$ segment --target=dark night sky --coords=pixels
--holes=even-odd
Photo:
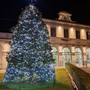
[[[35,6],[37,6],[39,10],[42,14],[43,19],[44,18],[53,19],[57,19],[58,17],[58,12],[60,11],[64,11],[68,12],[72,14],[72,20],[78,22],[76,23],[90,25],[90,5],[89,0],[37,0],[34,2]],[[30,0],[0,0],[0,32],[9,32],[11,27],[15,26],[17,22],[18,18],[19,14],[20,15],[22,8],[23,8],[28,5],[29,5]]]

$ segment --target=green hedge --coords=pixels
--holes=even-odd
[[[72,76],[74,81],[76,84],[79,90],[90,90],[90,74],[87,73],[81,69],[69,63],[66,63],[65,66],[70,75]]]

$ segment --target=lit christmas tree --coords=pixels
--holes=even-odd
[[[42,18],[40,13],[36,7],[32,5],[30,5],[25,8],[25,9],[21,14],[19,18],[18,23],[13,29],[13,32],[11,44],[11,50],[8,55],[7,59],[8,65],[7,67],[5,76],[3,81],[4,83],[17,82],[27,82],[32,84],[33,83],[40,83],[44,82],[49,83],[49,82],[53,83],[55,78],[54,66],[52,57],[51,48],[49,41],[48,33],[46,25],[43,23]]]

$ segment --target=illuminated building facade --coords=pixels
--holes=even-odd
[[[65,66],[65,63],[67,62],[74,63],[72,64],[79,66],[83,66],[86,62],[88,66],[90,63],[90,26],[88,25],[77,24],[76,22],[71,20],[71,14],[68,13],[64,11],[59,13],[59,17],[58,20],[54,20],[44,19],[43,20],[47,26],[49,34],[51,46],[52,48],[53,57],[55,60],[55,66],[57,67],[61,66]],[[12,34],[10,33],[0,33],[0,68],[1,70],[6,69],[7,64],[6,60],[6,56],[9,51],[10,51],[10,47],[9,44],[8,44],[12,37]]]

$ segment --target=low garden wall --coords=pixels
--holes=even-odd
[[[77,90],[90,90],[90,74],[88,73],[87,73],[81,69],[69,63],[66,63],[65,65],[67,72],[68,70],[69,75],[72,80],[73,83],[74,81],[74,84],[73,84]]]

